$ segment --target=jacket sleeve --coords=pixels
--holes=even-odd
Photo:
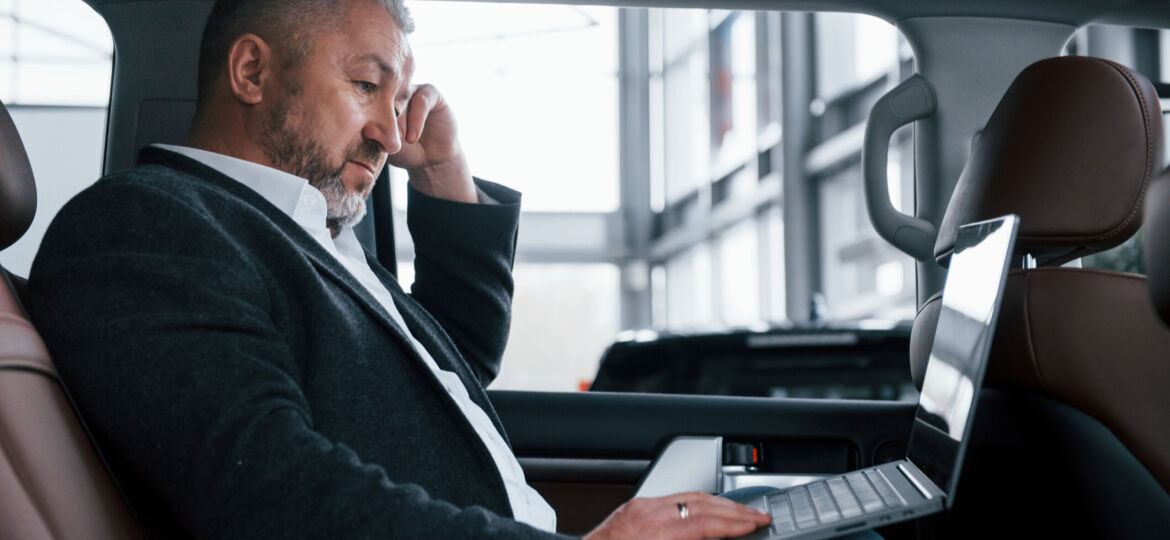
[[[430,197],[410,188],[408,198],[408,227],[414,241],[415,255],[415,278],[411,294],[440,324],[452,338],[485,388],[498,374],[509,331],[513,285],[512,272],[520,211],[520,193],[500,185],[476,179],[477,187],[497,204],[473,204],[453,202]]]
[[[551,538],[555,537],[477,507],[461,508],[429,497],[420,486],[395,483],[381,467],[364,462],[355,452],[314,430],[314,419],[301,385],[303,375],[273,321],[265,275],[233,238],[198,209],[158,189],[138,184],[102,182],[68,205],[51,225],[30,276],[31,311],[80,410],[102,447],[115,454],[194,538],[288,538],[311,537],[364,538]]]

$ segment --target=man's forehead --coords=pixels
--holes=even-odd
[[[367,47],[384,58],[401,62],[412,55],[409,43],[400,23],[378,2],[349,2],[345,22],[339,30],[351,39]]]
[[[337,35],[349,50],[347,56],[353,61],[372,65],[384,73],[398,77],[409,78],[413,70],[413,54],[409,43],[399,24],[390,17],[388,13],[383,12],[381,17],[370,19],[355,19],[352,12],[348,26],[338,29]]]
[[[404,58],[398,55],[387,54],[376,52],[367,52],[367,53],[354,56],[354,63],[372,66],[383,73],[394,77],[409,76],[412,65],[408,57]]]

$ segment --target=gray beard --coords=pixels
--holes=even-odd
[[[347,189],[342,180],[342,173],[347,161],[334,168],[328,162],[327,154],[322,145],[307,133],[298,133],[288,125],[291,116],[294,98],[300,94],[300,86],[292,85],[289,89],[289,95],[274,107],[265,125],[265,133],[262,144],[266,157],[279,169],[305,179],[323,194],[327,204],[327,227],[335,238],[343,229],[359,222],[366,214],[366,202],[364,197]],[[357,158],[370,162],[381,153],[376,142],[360,141],[346,151],[346,160]]]
[[[343,229],[359,222],[366,215],[366,202],[365,198],[345,188],[339,175],[326,178],[319,182],[310,181],[310,185],[321,191],[325,198],[327,205],[327,211],[326,224],[334,237]]]

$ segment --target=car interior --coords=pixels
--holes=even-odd
[[[590,2],[637,10],[655,6],[782,11],[785,31],[800,32],[806,23],[789,13],[842,12],[872,15],[895,25],[913,49],[913,75],[882,94],[868,111],[861,159],[868,214],[878,235],[915,260],[917,315],[901,325],[841,343],[832,329],[821,328],[775,349],[744,349],[734,334],[620,340],[609,347],[591,392],[489,391],[527,478],[557,511],[559,531],[583,535],[630,497],[679,490],[718,492],[745,485],[787,486],[904,457],[916,403],[889,399],[906,383],[920,387],[938,316],[946,266],[959,225],[1010,213],[1020,215],[1020,232],[957,500],[951,511],[878,530],[886,538],[1049,537],[1155,538],[1170,530],[1170,242],[1170,174],[1166,172],[1162,99],[1170,99],[1170,87],[1127,66],[1104,59],[1064,54],[1071,35],[1090,24],[1170,29],[1170,3],[1129,0],[1040,1],[712,0],[606,0]],[[137,520],[85,431],[85,411],[75,411],[56,376],[48,351],[24,313],[24,278],[0,270],[0,539],[140,538]],[[154,143],[183,144],[194,111],[198,44],[211,0],[85,0],[109,24],[116,50],[104,150],[105,173],[131,167],[139,149]],[[16,242],[30,225],[37,202],[37,186],[20,135],[6,109],[0,117],[0,251]],[[912,124],[914,215],[894,209],[887,194],[887,156],[895,130]],[[361,238],[387,268],[397,269],[394,224],[388,172],[383,172]],[[1129,241],[1141,229],[1147,275],[1082,267],[1077,261]],[[798,388],[838,382],[859,390],[830,399],[754,386],[749,364]],[[784,100],[812,101],[806,90],[786,89]],[[806,126],[785,120],[784,133],[801,133]],[[801,205],[799,194],[787,193],[784,205]],[[801,357],[805,364],[784,364],[785,355]],[[803,144],[794,134],[782,144]],[[783,163],[786,174],[801,163]]]

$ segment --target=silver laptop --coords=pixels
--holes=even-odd
[[[753,539],[826,538],[912,519],[940,511],[952,505],[986,367],[1018,227],[1018,216],[1012,215],[960,227],[943,291],[942,306],[921,392],[906,459],[760,495],[743,503],[767,511],[774,517],[771,526],[744,537]]]

